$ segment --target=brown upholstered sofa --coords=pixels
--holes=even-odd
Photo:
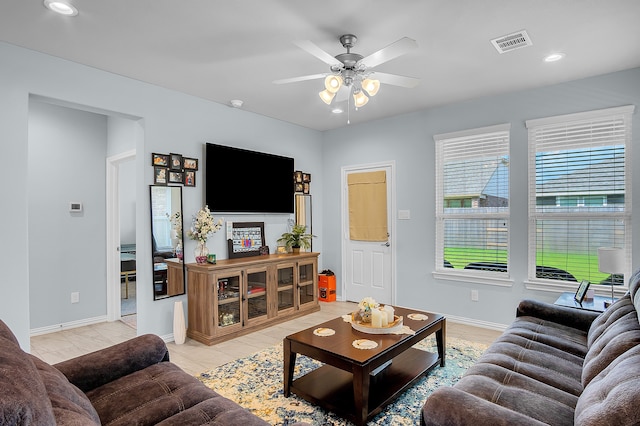
[[[629,293],[600,314],[528,300],[519,303],[514,322],[489,348],[455,386],[436,390],[424,404],[421,415],[422,425],[571,425],[640,425],[640,327],[638,313],[640,309],[640,269],[629,279]]]
[[[269,425],[237,404],[221,396],[170,362],[167,347],[159,337],[152,335],[140,336],[123,343],[57,364],[53,366],[21,350],[15,337],[5,323],[0,320],[0,425],[142,425]]]

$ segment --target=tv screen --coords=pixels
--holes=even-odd
[[[294,213],[294,187],[293,183],[294,159],[287,157],[207,143],[205,151],[205,169],[206,189],[205,198],[210,210],[215,212],[278,213]]]

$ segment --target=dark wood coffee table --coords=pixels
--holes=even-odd
[[[396,307],[395,314],[403,317],[403,323],[415,331],[415,335],[370,334],[357,331],[340,317],[290,335],[284,339],[284,394],[287,398],[292,392],[311,403],[337,413],[359,426],[363,425],[420,378],[437,365],[445,366],[445,347],[446,321],[443,315]],[[293,374],[297,354],[305,355],[326,364],[294,381]],[[438,354],[412,348],[417,343],[435,332],[438,350]],[[351,343],[357,339],[368,339],[379,343],[375,349],[355,349]],[[324,337],[313,335],[316,328],[330,328],[336,331],[335,335]],[[428,316],[427,320],[421,321],[411,320],[406,316],[410,313],[420,313]]]

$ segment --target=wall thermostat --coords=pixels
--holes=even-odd
[[[83,206],[81,202],[70,202],[69,205],[69,211],[72,212],[80,212],[83,210]]]

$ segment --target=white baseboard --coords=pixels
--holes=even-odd
[[[448,322],[452,322],[460,324],[472,326],[499,331],[504,331],[510,325],[495,323],[473,319],[470,318],[460,317],[445,314],[446,319]]]
[[[107,315],[79,320],[42,327],[30,329],[30,336],[34,336],[46,334],[85,326],[100,323],[107,321]]]
[[[174,342],[174,337],[173,333],[169,333],[171,334],[167,334],[160,336],[159,336],[165,343]]]
[[[473,319],[472,318],[460,317],[439,312],[438,312],[446,317],[446,320],[451,322],[483,328],[493,330],[500,331],[504,331],[509,325],[502,324]],[[342,301],[346,301],[340,296],[337,300]]]

